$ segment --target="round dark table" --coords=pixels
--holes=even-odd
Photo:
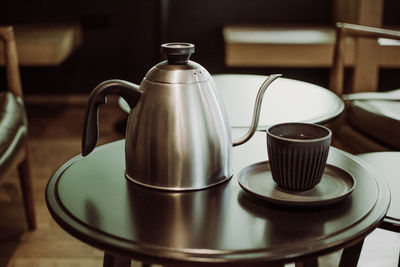
[[[130,259],[151,263],[170,265],[194,265],[209,264],[239,266],[255,266],[263,264],[281,265],[288,262],[303,261],[343,248],[359,249],[365,236],[377,227],[386,214],[390,200],[388,185],[365,164],[353,156],[331,147],[328,163],[340,167],[354,176],[357,184],[355,189],[349,197],[342,201],[325,207],[305,208],[298,208],[273,205],[255,200],[242,190],[237,181],[237,174],[244,166],[267,159],[265,133],[258,131],[249,142],[234,148],[233,160],[234,176],[225,183],[204,190],[180,193],[159,191],[135,185],[124,177],[124,140],[107,144],[99,147],[87,157],[76,156],[56,171],[49,181],[46,190],[46,201],[51,214],[61,227],[80,240],[105,251],[104,266],[130,266]],[[233,129],[233,136],[242,134],[241,129]]]

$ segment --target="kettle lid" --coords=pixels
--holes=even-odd
[[[208,80],[211,76],[206,69],[199,64],[188,59],[195,51],[195,45],[188,43],[167,43],[161,45],[161,53],[166,55],[167,59],[153,67],[146,75],[145,79],[153,82],[164,83],[191,83],[204,81]]]
[[[195,51],[195,47],[193,44],[187,43],[167,43],[161,45],[161,52],[162,54],[166,54],[167,58],[168,64],[175,65],[183,65],[187,64],[190,57]]]

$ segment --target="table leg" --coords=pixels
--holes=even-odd
[[[283,263],[250,263],[246,264],[241,264],[231,265],[234,266],[243,266],[260,267],[267,267],[265,266],[272,267],[285,267],[285,264]],[[192,265],[188,264],[186,265],[162,265],[162,267],[176,267],[180,266],[189,267]],[[209,266],[206,264],[204,264],[204,266]],[[143,264],[142,267],[144,267]],[[226,265],[221,265],[224,266]],[[202,264],[201,266],[203,266]],[[297,265],[295,266],[297,267]]]
[[[316,256],[315,258],[311,258],[300,262],[296,262],[295,265],[295,267],[318,267],[318,259]]]
[[[339,267],[353,266],[357,266],[364,240],[361,241],[350,247],[344,249],[340,260]]]
[[[104,255],[103,263],[103,267],[130,267],[131,265],[131,259],[120,257],[105,252]]]

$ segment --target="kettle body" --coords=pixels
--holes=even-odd
[[[126,176],[132,181],[156,188],[176,190],[199,189],[214,185],[227,179],[232,175],[231,166],[232,147],[228,117],[219,97],[209,74],[202,68],[204,80],[195,82],[173,84],[165,83],[154,86],[154,82],[144,79],[140,85],[143,95],[135,108],[130,111],[127,124],[125,149],[126,161]],[[195,72],[199,72],[199,67],[192,71],[193,77]]]
[[[124,98],[131,108],[127,123],[126,132],[125,154],[126,168],[125,174],[128,179],[136,183],[153,188],[176,191],[203,189],[224,182],[232,176],[231,162],[232,158],[232,145],[229,120],[223,102],[220,97],[210,74],[201,65],[189,60],[190,54],[194,52],[194,46],[186,43],[163,44],[162,49],[167,55],[167,60],[158,64],[149,70],[139,86],[122,80],[109,80],[98,85],[93,91],[89,99],[89,106],[86,113],[82,143],[82,155],[86,156],[94,149],[98,136],[98,107],[106,101],[106,96],[110,93],[115,93]],[[255,125],[244,139],[237,144],[247,141],[255,130]],[[253,118],[253,123],[258,125],[258,113],[257,118]],[[263,91],[267,86],[275,77],[268,82]]]

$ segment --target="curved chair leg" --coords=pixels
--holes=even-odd
[[[30,165],[29,154],[27,144],[24,149],[24,158],[22,162],[18,166],[19,177],[21,186],[24,206],[26,216],[28,224],[28,229],[33,231],[36,227],[36,222],[34,208],[33,194],[32,181]]]
[[[400,251],[399,253],[398,266],[399,267],[400,267]]]

